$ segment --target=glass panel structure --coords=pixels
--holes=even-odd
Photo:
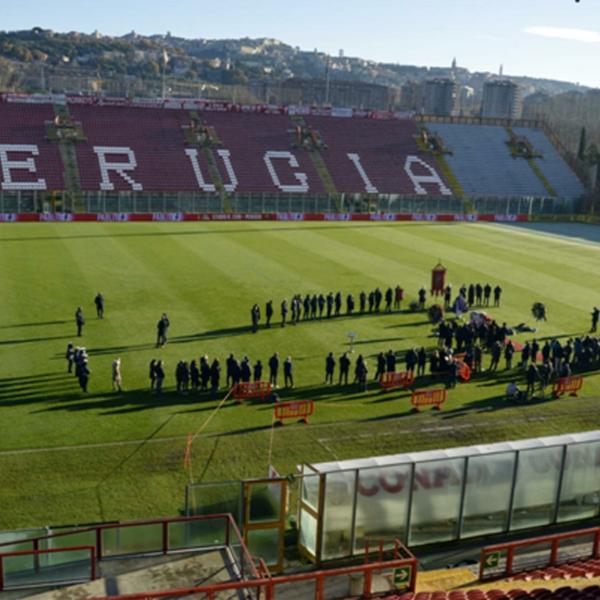
[[[465,464],[465,458],[416,463],[415,467],[410,523],[409,544],[427,544],[435,542],[451,540],[458,537],[458,529]]]
[[[558,521],[562,522],[579,519],[597,517],[600,503],[600,442],[575,444],[567,447],[560,497],[558,516]]]
[[[247,531],[247,546],[251,556],[258,556],[262,558],[267,565],[276,565],[279,560],[279,553],[280,533],[278,529],[259,529]]]
[[[467,475],[463,508],[461,532],[461,537],[478,536],[493,533],[500,533],[507,529],[514,474],[516,455],[515,451],[497,454],[469,457],[467,465]]]
[[[358,476],[356,517],[354,550],[359,553],[363,550],[367,539],[401,539],[405,538],[412,473],[412,465],[393,465],[388,467],[378,467],[361,469]]]
[[[563,452],[563,447],[555,446],[520,451],[519,453],[510,529],[514,530],[550,524],[554,518]]]
[[[324,512],[325,516],[323,523],[322,555],[324,559],[328,559],[351,554],[352,517],[353,513],[356,471],[348,471],[329,474],[326,481],[326,488]]]
[[[361,553],[367,539],[388,542],[396,538],[411,546],[415,546],[536,527],[562,522],[592,518],[600,514],[600,430],[581,433],[493,444],[308,465],[304,466],[300,515],[300,542],[319,561],[346,557]]]

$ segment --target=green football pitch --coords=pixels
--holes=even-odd
[[[7,224],[0,228],[0,529],[173,515],[182,510],[188,475],[182,466],[188,433],[202,430],[192,447],[193,479],[204,482],[266,476],[269,459],[282,474],[294,473],[297,464],[513,439],[599,428],[600,376],[588,375],[580,398],[537,400],[526,406],[509,406],[502,395],[508,381],[523,374],[516,370],[482,375],[452,391],[442,411],[411,414],[407,392],[381,393],[372,381],[366,394],[353,387],[324,386],[324,358],[330,350],[338,355],[348,348],[348,332],[357,333],[354,354],[367,356],[372,379],[377,352],[437,344],[423,313],[399,312],[388,315],[361,315],[250,332],[250,306],[273,298],[278,318],[280,300],[296,293],[358,292],[402,284],[407,294],[404,309],[422,285],[429,287],[431,269],[441,258],[455,290],[463,283],[500,284],[504,290],[501,308],[488,310],[493,318],[511,325],[532,321],[530,310],[536,300],[547,304],[549,321],[538,326],[537,338],[578,336],[589,329],[591,308],[600,302],[600,245],[589,237],[590,226],[571,226],[571,236],[548,235],[526,227],[479,224],[274,223]],[[225,359],[229,353],[265,362],[274,351],[293,357],[296,389],[279,391],[282,399],[315,399],[316,413],[309,425],[293,424],[272,430],[272,405],[227,403],[215,413],[218,402],[202,394],[177,395],[174,390],[175,363],[204,355]],[[88,348],[91,372],[89,394],[80,393],[75,377],[66,373],[65,349],[69,340]],[[159,357],[166,363],[166,393],[158,397],[148,391],[148,362]],[[156,321],[166,311],[171,321],[169,345],[155,350]],[[111,392],[111,361],[121,357],[124,393]],[[74,311],[81,304],[86,318],[83,339],[75,338]],[[98,290],[106,297],[105,320],[96,320],[93,299]],[[532,334],[519,334],[514,339],[524,342]]]

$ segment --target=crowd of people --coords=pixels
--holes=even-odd
[[[177,363],[175,370],[176,391],[185,394],[189,392],[211,392],[214,397],[222,385],[222,369],[220,360],[216,357],[211,361],[208,356],[204,355],[197,360],[193,359],[189,362],[182,360]],[[264,368],[261,359],[257,360],[252,364],[248,356],[244,356],[240,361],[231,353],[225,362],[225,388],[229,389],[236,384],[263,381]],[[275,388],[279,387],[280,365],[283,371],[283,380],[285,388],[294,388],[293,365],[292,358],[288,355],[282,362],[277,351],[267,360],[268,380]],[[163,361],[158,359],[152,359],[149,366],[150,390],[158,393],[162,393],[165,377],[165,366]]]
[[[490,360],[487,370],[493,372],[499,369],[503,359],[506,371],[518,367],[525,373],[526,389],[522,392],[512,380],[506,393],[512,397],[527,398],[533,395],[538,385],[541,395],[552,380],[590,369],[600,362],[600,339],[588,334],[562,342],[557,338],[541,340],[534,338],[521,345],[510,340],[515,332],[536,332],[524,323],[514,327],[501,324],[482,312],[472,312],[469,319],[444,319],[444,311],[440,309],[432,321],[437,325],[434,334],[438,340],[437,347],[428,352],[425,347],[410,348],[402,353],[403,369],[415,377],[425,377],[428,363],[430,376],[447,375],[447,387],[455,387],[460,365],[465,364],[473,374],[483,372],[483,354],[489,354]],[[281,304],[281,326],[291,323],[340,316],[345,307],[345,314],[390,312],[401,309],[404,298],[404,289],[399,285],[383,291],[379,288],[358,294],[358,309],[353,294],[343,297],[342,293],[295,295],[289,303],[285,299]],[[261,360],[252,363],[246,355],[239,361],[232,353],[225,361],[225,386],[228,390],[237,383],[264,381],[268,370],[268,382],[278,388],[280,365],[283,372],[283,385],[288,389],[294,387],[293,364],[290,355],[282,361],[276,351],[268,360],[265,369]],[[175,386],[178,393],[211,391],[214,397],[222,386],[221,364],[218,358],[211,360],[205,355],[196,360],[178,361],[175,370]],[[500,306],[502,287],[478,284],[461,285],[457,298],[462,298],[466,307],[489,306],[493,297],[493,306]],[[69,342],[66,354],[68,373],[74,373],[83,392],[87,392],[91,372],[86,349]],[[348,385],[352,368],[350,352],[343,352],[337,359],[331,351],[325,359],[325,384],[334,384],[337,369],[337,385]],[[377,380],[385,373],[396,372],[400,354],[389,349],[377,355],[373,379]],[[153,358],[149,366],[150,389],[157,393],[162,393],[166,376],[164,361]],[[355,359],[352,384],[358,384],[360,390],[367,390],[369,368],[365,357],[361,354]],[[167,314],[163,313],[157,324],[156,348],[167,344],[170,322]],[[114,391],[122,391],[121,358],[112,361],[112,383]],[[98,319],[104,318],[104,297],[99,291],[94,299]],[[253,332],[257,331],[261,317],[261,309],[256,303],[251,310]],[[85,321],[82,308],[78,307],[75,315],[77,334],[81,336]],[[443,288],[444,309],[452,308],[452,285]],[[273,303],[270,299],[265,306],[266,328],[270,327],[273,316]],[[591,316],[591,333],[596,332],[600,316],[600,309],[594,307]],[[425,309],[428,292],[422,287],[418,292],[418,308]],[[513,360],[517,352],[522,353],[514,365]]]
[[[357,299],[351,292],[344,296],[340,290],[336,293],[330,292],[326,295],[322,293],[318,294],[294,295],[290,300],[284,299],[279,305],[280,323],[281,327],[285,327],[289,323],[294,325],[302,321],[336,317],[346,315],[385,312],[390,313],[394,310],[400,310],[404,299],[404,289],[398,284],[394,289],[390,287],[384,292],[378,287],[368,293],[363,290],[359,293]],[[251,320],[253,333],[257,331],[261,317],[261,311],[258,304],[254,304],[251,309]],[[273,300],[268,300],[265,305],[265,327],[270,328],[274,313]],[[422,287],[418,296],[423,295],[423,305],[425,302],[426,290]]]

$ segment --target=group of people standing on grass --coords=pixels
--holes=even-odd
[[[222,368],[219,359],[215,358],[211,361],[208,356],[204,354],[197,362],[195,358],[189,362],[182,360],[177,363],[175,371],[176,391],[186,395],[189,391],[196,392],[202,392],[211,391],[214,397],[221,387]],[[236,359],[235,355],[231,353],[225,362],[225,388],[229,389],[239,383],[257,382],[263,380],[263,363],[258,359],[253,365],[247,355],[240,360]],[[149,366],[150,390],[162,394],[165,377],[165,366],[162,360],[152,359]],[[268,360],[267,367],[269,374],[269,381],[274,387],[278,387],[280,364],[279,354],[275,352]],[[285,388],[294,387],[293,368],[292,358],[288,355],[282,363]]]
[[[404,296],[404,289],[398,284],[394,289],[390,287],[384,292],[378,287],[368,293],[361,291],[356,299],[351,292],[344,296],[340,290],[336,293],[330,292],[326,295],[322,293],[318,294],[294,295],[289,302],[286,298],[279,304],[280,326],[285,328],[286,324],[297,324],[301,321],[338,317],[344,313],[347,317],[357,313],[361,314],[386,312],[390,313],[394,310],[400,310]],[[254,304],[251,309],[251,320],[253,332],[257,332],[261,318],[261,311],[258,304]],[[270,328],[274,313],[273,300],[268,300],[265,305],[265,327]]]
[[[73,343],[69,342],[67,346],[65,357],[67,361],[67,373],[74,373],[83,392],[87,394],[88,388],[88,384],[91,371],[89,367],[89,360],[87,352],[84,347],[75,347]]]
[[[469,307],[489,307],[491,298],[493,293],[493,307],[499,307],[502,293],[502,289],[500,285],[493,287],[488,283],[484,285],[471,283],[468,286],[463,283],[459,290],[459,294],[465,300]],[[444,308],[449,309],[452,305],[452,285],[447,285],[444,289]]]

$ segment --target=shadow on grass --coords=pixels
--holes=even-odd
[[[81,239],[129,238],[162,237],[197,236],[232,234],[243,234],[277,232],[286,231],[299,231],[303,232],[315,230],[319,231],[332,229],[337,231],[338,227],[325,225],[321,227],[311,226],[297,226],[287,227],[285,222],[281,222],[281,227],[235,229],[222,227],[218,229],[191,231],[179,231],[175,230],[167,231],[135,232],[133,233],[79,234],[64,236],[44,236],[4,238],[0,239],[0,243],[13,242],[50,241],[54,240]],[[374,223],[369,222],[361,225],[344,224],[344,229],[354,229],[367,226],[377,228],[390,228],[394,225]],[[235,227],[234,222],[231,227]]]
[[[476,413],[488,413],[511,408],[532,406],[549,402],[551,398],[543,398],[535,397],[525,402],[516,403],[507,400],[505,394],[487,398],[464,404],[460,407],[451,410],[441,411],[441,418],[445,420],[451,419]]]
[[[0,326],[0,329],[8,329],[17,328],[32,327],[45,326],[56,325],[60,325],[69,323],[73,323],[73,318],[68,320],[61,320],[40,322],[36,322],[16,324],[9,324]]]

